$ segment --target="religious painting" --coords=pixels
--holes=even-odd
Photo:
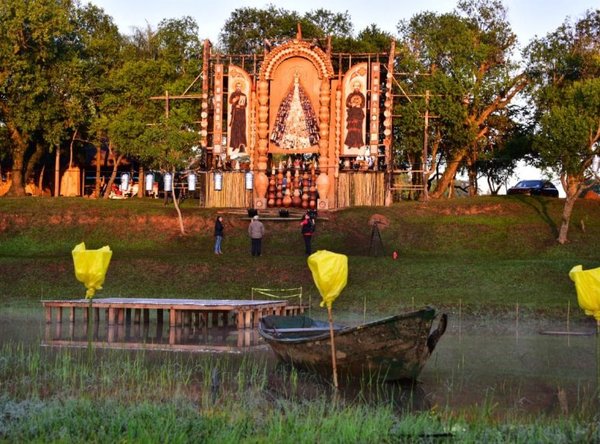
[[[242,69],[233,65],[229,65],[228,81],[228,122],[227,155],[235,157],[249,152],[248,147],[249,112],[250,110],[249,101],[251,89],[251,80],[249,75]]]
[[[365,139],[366,135],[366,119],[367,103],[366,99],[367,83],[367,63],[362,63],[354,66],[348,71],[344,77],[343,84],[343,93],[345,109],[343,113],[342,151],[341,155],[359,155],[364,153],[367,142]]]
[[[309,149],[319,143],[319,126],[317,117],[311,103],[310,99],[302,85],[299,72],[294,73],[293,81],[279,106],[273,127],[270,136],[270,141],[280,149],[293,151]]]

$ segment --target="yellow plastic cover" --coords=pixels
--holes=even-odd
[[[330,309],[333,302],[345,287],[347,283],[348,269],[348,261],[347,256],[335,253],[325,250],[320,250],[308,257],[308,265],[313,277],[313,279],[322,297],[321,308],[325,305]]]
[[[72,253],[74,263],[75,275],[78,280],[84,284],[87,289],[86,294],[86,298],[91,299],[95,294],[96,290],[102,289],[108,267],[113,253],[108,245],[96,250],[87,250],[84,241],[73,248]]]
[[[579,305],[587,315],[594,316],[597,321],[600,322],[600,268],[597,268],[583,271],[581,264],[573,267],[569,273],[569,276],[575,284]]]

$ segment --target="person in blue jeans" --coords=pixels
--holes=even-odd
[[[218,216],[215,222],[215,226],[214,231],[215,240],[214,253],[218,255],[223,254],[221,248],[224,233],[223,216]]]
[[[265,231],[264,226],[260,221],[258,215],[254,215],[249,225],[248,230],[249,237],[251,238],[251,253],[253,257],[257,257],[261,255],[261,248],[262,240]]]

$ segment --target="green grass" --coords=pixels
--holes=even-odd
[[[390,207],[362,207],[321,214],[313,246],[349,255],[349,283],[336,304],[338,310],[361,311],[366,301],[371,313],[383,313],[414,305],[431,304],[477,311],[490,306],[497,310],[512,310],[516,304],[532,310],[542,309],[549,314],[564,311],[566,304],[576,305],[576,294],[567,274],[572,266],[597,267],[600,263],[600,205],[592,201],[578,201],[572,218],[569,243],[561,246],[554,242],[562,211],[562,200],[530,197],[480,197],[441,201],[400,203]],[[75,280],[70,252],[77,243],[85,241],[89,249],[109,245],[114,253],[103,290],[97,295],[128,297],[248,298],[252,287],[271,288],[302,287],[316,305],[320,298],[307,266],[297,222],[267,222],[263,256],[257,259],[250,257],[246,229],[248,221],[219,209],[225,218],[224,255],[216,257],[212,252],[214,220],[218,210],[198,208],[197,202],[184,201],[183,211],[187,235],[180,235],[173,206],[151,199],[122,201],[78,199],[4,199],[0,201],[0,301],[6,306],[36,306],[43,298],[72,298],[84,296],[83,286]],[[369,255],[371,232],[368,220],[375,213],[385,216],[391,223],[381,231],[385,255],[376,258]],[[400,252],[398,261],[391,258],[392,250]]]
[[[0,442],[202,442],[251,443],[274,442],[280,443],[413,442],[509,443],[520,442],[598,442],[599,436],[597,409],[571,405],[574,412],[570,417],[498,415],[494,408],[493,395],[488,395],[482,405],[455,412],[441,406],[410,412],[398,409],[383,396],[366,402],[360,392],[354,397],[336,394],[330,386],[322,385],[318,391],[306,391],[306,380],[299,382],[296,372],[268,372],[265,361],[245,359],[234,365],[224,358],[206,357],[201,359],[177,354],[167,354],[159,359],[144,353],[131,354],[115,351],[91,354],[85,350],[59,349],[51,353],[36,346],[30,347],[12,343],[3,345],[0,355],[0,380],[12,382],[0,385]],[[371,394],[378,388],[369,387]]]

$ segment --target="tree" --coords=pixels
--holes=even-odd
[[[491,195],[497,195],[503,185],[514,175],[519,161],[525,160],[531,164],[532,150],[531,130],[525,125],[518,122],[518,119],[510,118],[506,118],[504,123],[494,123],[493,128],[499,127],[503,130],[499,132],[492,130],[486,139],[487,146],[477,162],[477,171],[486,179]]]
[[[8,129],[10,140],[9,153],[13,161],[12,176],[12,185],[8,195],[24,196],[24,173],[27,165],[27,156],[29,148],[35,145],[36,133],[46,133],[45,124],[57,110],[55,106],[57,92],[61,89],[56,87],[54,80],[59,80],[57,74],[68,61],[70,54],[64,38],[72,29],[68,14],[73,4],[67,0],[42,0],[34,2],[24,2],[17,0],[7,0],[0,3],[0,120]],[[56,133],[56,121],[53,121],[54,134],[48,137],[55,143],[59,137]]]
[[[322,45],[321,40],[330,35],[339,38],[351,37],[353,26],[348,13],[335,13],[322,9],[307,12],[303,17],[297,11],[289,11],[283,8],[278,8],[271,4],[265,9],[247,7],[239,8],[233,11],[223,27],[219,37],[220,48],[223,52],[231,54],[242,54],[263,53],[266,44],[272,44],[282,40],[295,37],[300,23],[304,39],[316,39],[318,43]]]
[[[529,74],[534,80],[531,91],[537,106],[536,122],[538,129],[534,136],[534,146],[538,151],[540,167],[552,170],[559,174],[566,196],[557,242],[564,245],[568,240],[568,231],[570,219],[575,202],[582,191],[600,182],[598,172],[592,169],[594,157],[600,155],[600,57],[600,10],[586,12],[582,18],[574,23],[566,21],[555,31],[542,38],[534,40],[527,48]]]
[[[119,165],[125,158],[142,160],[148,157],[147,151],[153,149],[147,144],[145,132],[153,130],[149,127],[162,119],[164,111],[162,103],[151,101],[150,97],[163,94],[165,90],[182,91],[192,83],[200,68],[201,43],[198,37],[197,25],[193,19],[186,17],[180,19],[161,20],[156,31],[149,27],[145,29],[136,29],[122,49],[118,59],[122,61],[109,72],[107,85],[102,95],[92,126],[97,143],[103,143],[107,148],[114,161],[113,168],[104,197],[108,197],[111,186],[115,179]],[[198,120],[193,115],[194,109],[192,103],[184,103],[179,108],[187,110],[190,122]]]
[[[143,134],[142,141],[148,148],[143,155],[143,160],[149,165],[159,170],[171,173],[174,179],[178,171],[188,168],[195,153],[194,149],[198,142],[198,136],[189,125],[190,117],[188,113],[176,108],[170,115],[161,117],[157,123],[149,127]],[[173,191],[173,201],[178,217],[181,234],[185,234],[183,219],[179,205],[177,193]]]
[[[59,150],[62,143],[68,141],[80,126],[84,126],[94,107],[93,96],[91,92],[111,58],[108,48],[116,45],[114,36],[118,36],[117,28],[101,10],[90,5],[80,8],[77,3],[67,0],[52,1],[44,0],[25,2],[13,0],[8,0],[0,3],[0,120],[8,129],[10,136],[9,154],[12,160],[13,184],[9,194],[23,195],[25,182],[35,163],[48,151]]]
[[[415,16],[407,22],[399,22],[399,31],[407,60],[403,62],[411,70],[430,74],[412,79],[411,87],[424,93],[427,89],[432,92],[430,109],[438,117],[430,129],[432,140],[439,144],[439,159],[431,159],[433,170],[436,162],[444,161],[445,169],[437,181],[436,188],[429,196],[440,198],[452,184],[455,176],[461,166],[468,168],[470,179],[470,194],[476,194],[476,161],[488,145],[485,140],[495,120],[499,121],[502,111],[525,86],[527,82],[525,75],[515,73],[517,64],[510,60],[511,53],[516,47],[516,38],[506,18],[506,10],[499,0],[469,0],[459,2],[457,11],[448,14],[422,13]]]

